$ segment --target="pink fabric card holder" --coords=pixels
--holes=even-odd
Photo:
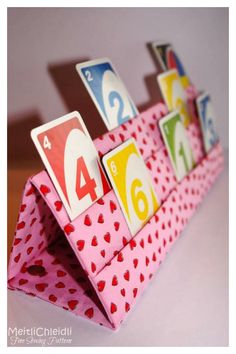
[[[160,134],[158,120],[167,114],[166,105],[159,103],[135,118],[98,138],[94,142],[101,157],[131,137],[135,138],[153,181],[157,195],[162,205],[145,226],[132,238],[115,194],[112,189],[71,223],[58,195],[46,171],[29,178],[25,185],[10,258],[8,283],[9,289],[22,291],[29,295],[38,297],[113,330],[118,328],[147,286],[168,252],[179,237],[182,231],[223,168],[223,151],[219,142],[206,156],[204,153],[200,128],[197,119],[193,119],[187,130],[197,165],[181,182],[177,183],[168,155]],[[194,117],[195,109],[193,100],[196,95],[194,88],[188,88],[189,106]]]

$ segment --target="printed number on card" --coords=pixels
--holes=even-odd
[[[97,153],[92,141],[81,117],[78,112],[74,112],[32,130],[31,134],[32,138],[48,172],[61,199],[68,213],[70,219],[74,219],[98,199],[108,191],[109,187],[104,173],[99,162]]]
[[[159,207],[158,202],[149,173],[136,145],[135,140],[132,138],[127,141],[103,157],[103,163],[120,204],[132,235],[136,234],[141,227],[146,223]]]
[[[186,132],[185,128],[181,120],[179,112],[172,112],[159,121],[160,127],[163,138],[175,173],[177,180],[180,181],[183,177],[187,175],[189,171],[193,168],[194,164],[193,154]]]
[[[197,103],[198,115],[200,120],[202,133],[204,142],[205,151],[208,152],[218,141],[218,135],[215,128],[215,123],[214,114],[213,110],[210,96],[207,94],[201,94],[197,99]]]
[[[161,91],[164,99],[167,106],[170,111],[179,110],[181,117],[181,119],[185,127],[189,125],[191,118],[188,111],[187,104],[187,98],[184,90],[181,83],[180,78],[175,68],[166,72],[162,74],[158,75],[158,80]]]
[[[131,99],[124,85],[111,63],[108,59],[99,59],[75,65],[80,76],[93,100],[109,131],[110,130],[124,123],[138,114],[137,109]]]

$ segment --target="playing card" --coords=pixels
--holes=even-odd
[[[187,102],[187,97],[185,92],[183,89],[178,73],[176,69],[173,69],[160,74],[157,78],[162,94],[169,111],[177,110],[180,112],[182,121],[185,127],[187,127],[191,121],[191,117],[188,111]]]
[[[151,179],[145,164],[136,145],[135,140],[131,138],[107,154],[103,158],[103,163],[109,178],[117,197],[132,235],[136,234],[157,210],[159,205],[152,183]]]
[[[168,152],[171,162],[173,168],[177,179],[179,181],[188,174],[189,171],[194,167],[194,163],[193,154],[186,132],[185,128],[181,120],[180,115],[178,111],[175,111],[162,118],[159,122],[160,129]]]
[[[187,76],[183,65],[172,45],[168,43],[156,41],[151,43],[153,44],[152,45],[153,51],[163,71],[171,70],[172,69],[176,69],[178,72],[183,88],[187,88],[190,84],[190,82]]]
[[[197,105],[198,115],[200,120],[202,133],[204,142],[204,146],[207,153],[219,140],[215,127],[215,116],[213,110],[211,99],[209,94],[205,93],[203,93],[198,97],[196,101]]]
[[[105,58],[102,59],[94,60],[82,63],[76,65],[76,68],[80,76],[93,100],[104,122],[109,130],[110,130],[124,123],[138,114],[138,111],[130,97],[124,85],[109,59]]]
[[[75,111],[62,117],[36,128],[31,131],[31,136],[36,147],[48,172],[63,203],[71,220],[75,218],[109,190],[109,186],[102,168],[101,167],[96,150],[83,121],[79,113]]]

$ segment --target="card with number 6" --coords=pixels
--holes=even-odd
[[[103,158],[103,163],[109,177],[111,183],[118,199],[126,220],[132,235],[135,235],[157,210],[159,205],[152,183],[149,173],[137,146],[134,139],[131,138],[107,154]]]
[[[76,69],[80,76],[95,104],[104,122],[109,130],[111,130],[137,115],[138,111],[128,93],[124,85],[109,59],[104,58],[102,59],[94,60],[82,63],[76,65]]]
[[[209,94],[204,93],[199,96],[196,101],[197,105],[198,113],[201,125],[202,132],[203,136],[205,151],[208,152],[218,141],[218,135],[215,128],[215,121],[213,109],[210,96]]]
[[[60,197],[71,220],[73,220],[93,203],[102,196],[109,190],[109,186],[103,170],[100,164],[96,150],[84,123],[79,113],[75,111],[62,117],[36,128],[31,131],[31,136],[45,166]]]
[[[187,97],[185,92],[182,86],[179,75],[176,69],[173,69],[158,75],[158,82],[164,99],[169,111],[179,110],[181,117],[183,123],[186,128],[191,121],[191,117],[188,110],[187,103]]]
[[[187,175],[194,166],[193,153],[186,132],[185,128],[181,120],[180,115],[178,111],[175,111],[162,118],[159,122],[161,132],[169,155],[177,180],[179,181]]]

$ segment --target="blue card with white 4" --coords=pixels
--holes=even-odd
[[[118,74],[110,60],[106,58],[99,59],[77,64],[76,69],[96,106],[108,130],[111,130],[136,116],[138,111],[134,104]]]

